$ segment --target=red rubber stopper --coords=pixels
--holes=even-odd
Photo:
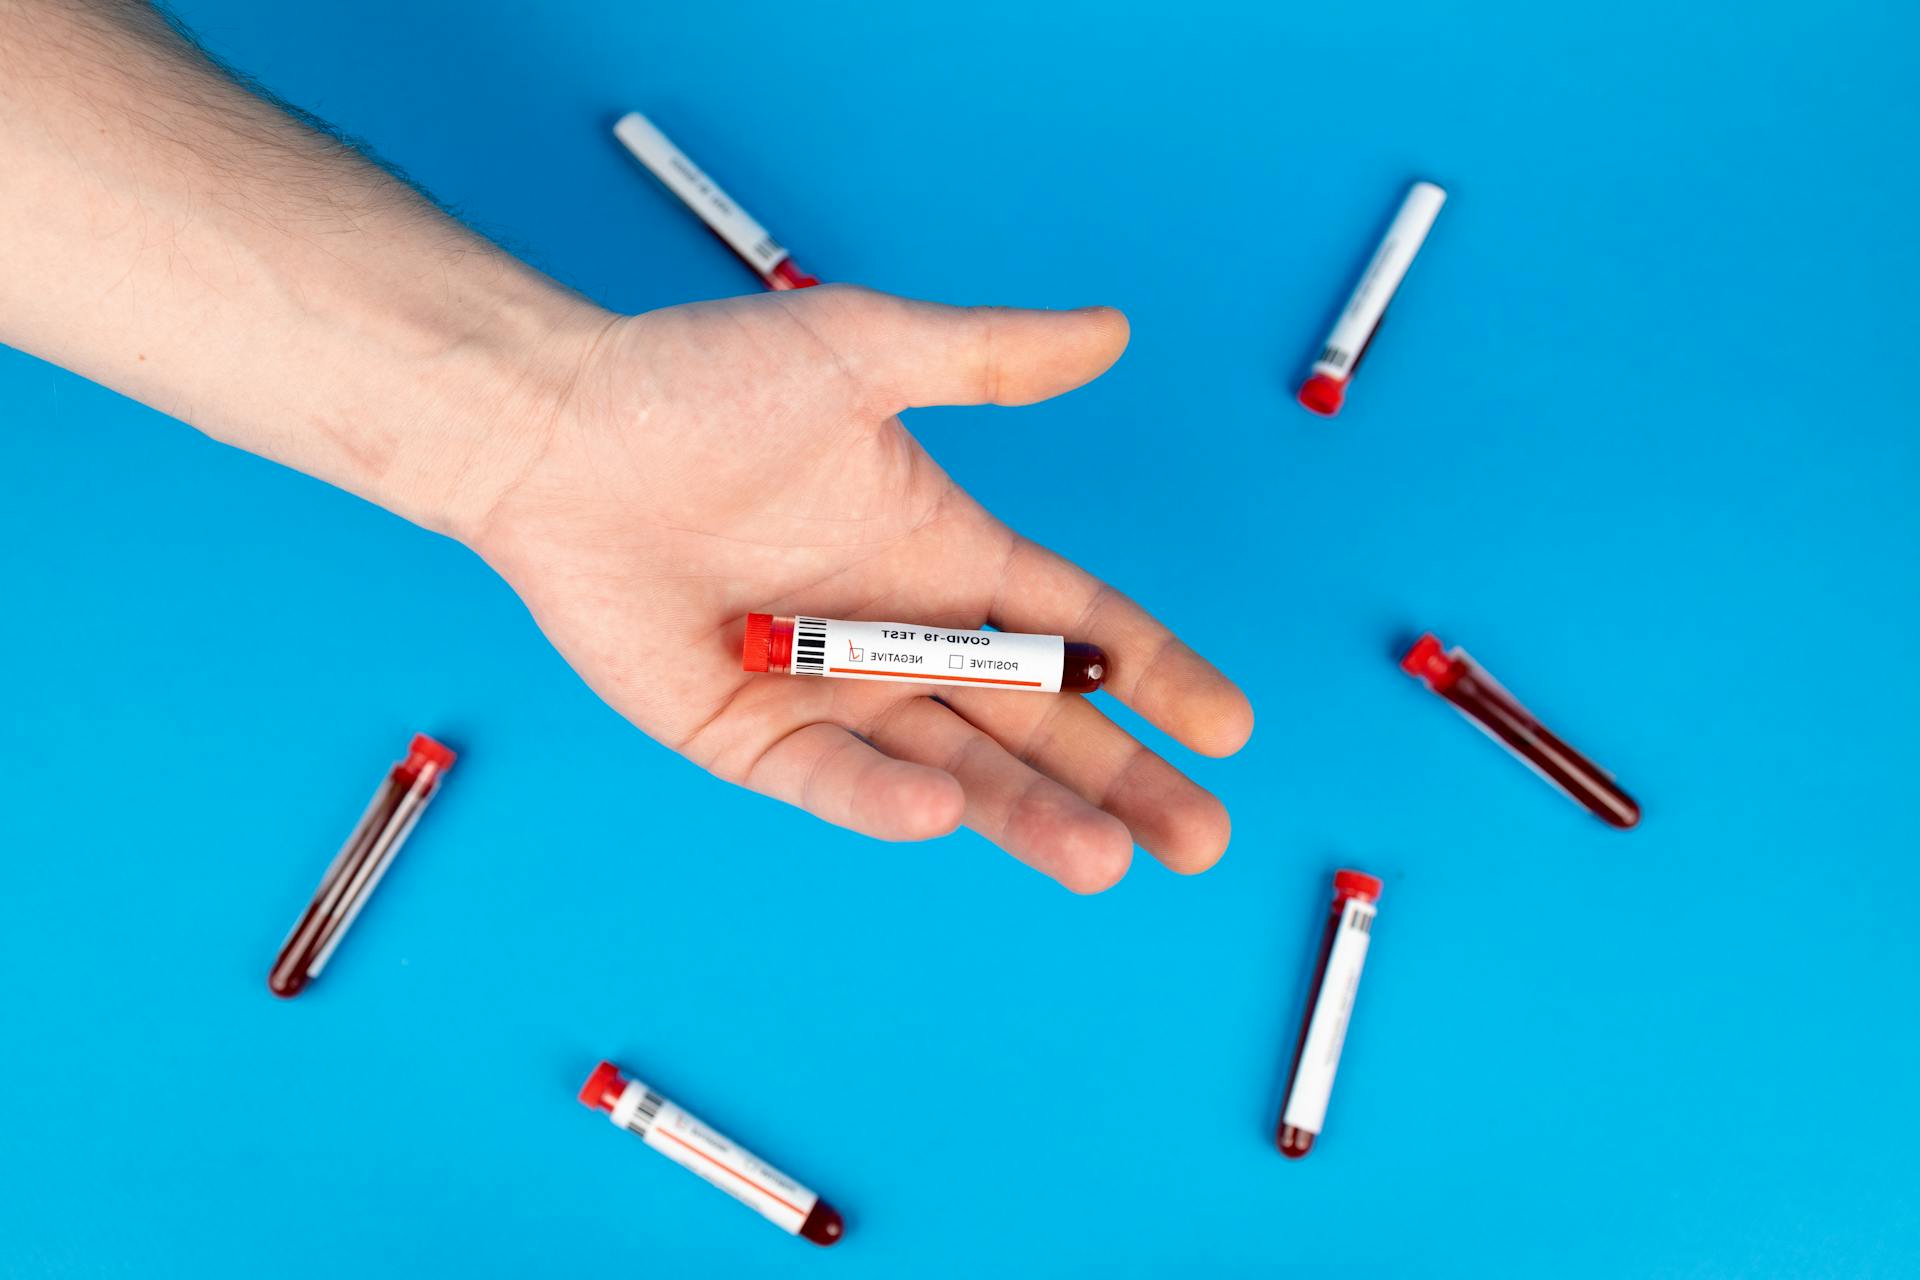
[[[1408,674],[1434,684],[1450,681],[1453,674],[1453,663],[1436,637],[1429,633],[1423,635],[1401,660],[1401,666]]]
[[[799,289],[819,286],[820,280],[796,266],[792,258],[788,257],[779,262],[767,278],[768,285],[776,290]]]
[[[766,673],[770,668],[771,642],[770,633],[772,618],[770,614],[750,613],[747,618],[742,654],[743,670],[749,672]]]
[[[627,1083],[617,1066],[607,1061],[601,1061],[579,1091],[578,1098],[581,1103],[591,1108],[611,1113]]]
[[[409,760],[433,763],[442,773],[451,768],[457,757],[456,753],[444,745],[424,734],[415,734],[409,748]]]
[[[1376,877],[1350,869],[1337,870],[1334,880],[1335,898],[1357,897],[1370,903],[1378,900],[1383,889],[1383,883]]]
[[[1343,404],[1347,381],[1322,374],[1315,374],[1301,387],[1297,397],[1300,404],[1316,414],[1329,417],[1336,415]]]

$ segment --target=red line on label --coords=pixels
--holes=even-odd
[[[651,1131],[672,1141],[769,1198],[804,1218],[806,1212],[765,1187],[757,1183],[704,1151],[662,1128],[656,1127]]]
[[[984,683],[1023,687],[1044,688],[1043,682],[941,674],[932,675],[922,672],[888,671],[854,668],[828,667],[830,673],[893,676],[932,682],[963,682]]]

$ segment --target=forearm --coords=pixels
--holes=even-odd
[[[211,436],[335,483],[433,528],[468,535],[539,443],[605,315],[489,244],[348,147],[238,86],[144,5],[130,0],[0,0],[0,339],[81,373],[193,424]]]

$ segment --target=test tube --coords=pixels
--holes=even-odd
[[[800,269],[789,252],[719,186],[670,141],[652,122],[639,112],[630,112],[615,123],[614,134],[637,160],[704,222],[708,229],[760,278],[767,288],[778,291],[816,286],[820,280]]]
[[[1302,1029],[1290,1070],[1275,1141],[1283,1155],[1296,1159],[1308,1154],[1322,1128],[1369,943],[1382,885],[1376,877],[1345,868],[1335,873],[1331,912],[1322,937]]]
[[[930,627],[917,624],[836,620],[815,617],[748,614],[743,647],[743,669],[748,672],[1052,692],[1088,693],[1101,687],[1110,672],[1109,662],[1100,647],[1054,636]]]
[[[1619,829],[1633,828],[1640,819],[1639,805],[1614,782],[1613,777],[1544,728],[1535,718],[1460,647],[1447,652],[1432,634],[1423,635],[1401,661],[1404,670],[1419,679],[1546,780],[1604,822]]]
[[[405,759],[395,764],[376,792],[368,808],[326,872],[306,910],[287,937],[269,973],[268,986],[279,997],[293,997],[320,973],[380,880],[456,758],[454,752],[426,735],[415,735]]]
[[[1445,190],[1431,182],[1414,183],[1341,313],[1298,395],[1300,404],[1323,417],[1339,413],[1350,380],[1374,338],[1386,310],[1447,197]]]
[[[608,1113],[612,1123],[640,1137],[646,1144],[754,1210],[783,1229],[824,1247],[838,1242],[845,1232],[843,1216],[823,1198],[704,1124],[639,1081],[625,1077],[616,1065],[602,1060],[582,1087],[578,1098],[585,1106]]]

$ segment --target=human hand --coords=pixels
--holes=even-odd
[[[1224,852],[1230,827],[1224,806],[1080,697],[758,676],[740,670],[743,615],[756,610],[1058,634],[1102,646],[1111,662],[1105,689],[1188,746],[1212,756],[1237,751],[1252,730],[1249,703],[1228,680],[1123,595],[1000,524],[952,482],[897,420],[897,410],[930,404],[1025,404],[1063,393],[1103,373],[1126,346],[1127,323],[1112,309],[1053,312],[950,308],[833,286],[678,307],[609,322],[584,355],[567,396],[490,482],[499,497],[457,529],[519,593],[556,647],[605,699],[640,728],[721,777],[799,806],[826,820],[890,841],[938,837],[962,822],[1076,892],[1103,890],[1125,874],[1136,841],[1178,872],[1204,871]]]
[[[561,651],[614,708],[711,771],[863,832],[897,840],[940,835],[962,821],[1074,889],[1102,889],[1125,872],[1134,839],[1179,871],[1204,870],[1228,841],[1225,809],[1078,697],[952,689],[935,698],[909,685],[746,676],[737,659],[744,613],[771,610],[1052,633],[1102,645],[1111,661],[1105,688],[1197,751],[1225,755],[1247,739],[1252,713],[1233,685],[1118,593],[998,524],[946,477],[892,415],[910,405],[1044,400],[1098,376],[1123,349],[1127,326],[1116,312],[959,311],[840,287],[690,306],[617,320],[479,239],[333,136],[247,92],[144,5],[46,0],[0,7],[0,61],[37,70],[0,84],[0,337],[189,421],[213,437],[277,460],[470,543],[517,588]]]

